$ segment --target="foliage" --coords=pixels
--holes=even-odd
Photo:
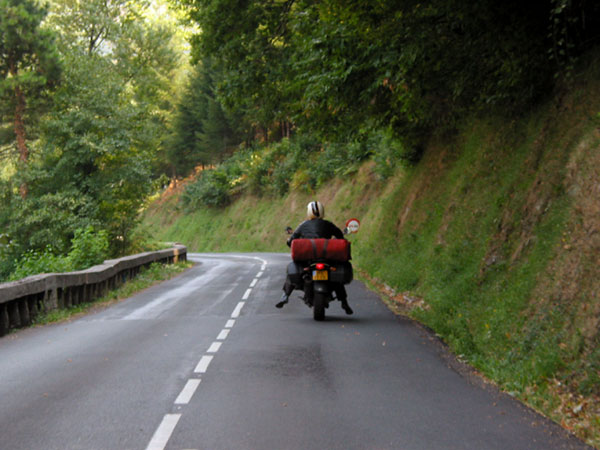
[[[16,139],[20,159],[26,162],[29,158],[29,150],[27,146],[27,132],[26,127],[38,111],[32,106],[39,103],[45,93],[56,85],[60,78],[60,61],[54,45],[54,33],[40,25],[47,13],[46,8],[39,6],[38,2],[33,0],[0,0],[0,118],[14,124],[12,133],[4,131],[0,137],[0,145],[10,144]],[[0,154],[6,158],[8,154]]]
[[[62,47],[71,51],[83,51],[88,55],[97,54],[108,51],[112,43],[116,42],[124,30],[139,18],[139,11],[147,2],[133,2],[126,0],[89,0],[85,2],[74,0],[54,0],[50,20],[52,24],[60,33]]]
[[[201,205],[205,205],[210,207],[225,206],[230,202],[230,183],[227,174],[219,170],[210,169],[203,171],[196,182],[187,186],[183,197],[183,201],[189,211],[197,208]]]
[[[93,227],[89,226],[84,229],[77,229],[71,245],[71,251],[69,252],[68,259],[71,267],[75,270],[84,269],[103,262],[108,256],[109,245],[107,232],[103,230],[96,232]]]
[[[600,20],[600,7],[581,0],[561,0],[528,2],[488,0],[480,1],[441,0],[388,2],[327,0],[317,2],[313,0],[290,1],[256,0],[242,3],[223,0],[208,2],[201,0],[178,0],[178,4],[187,5],[190,18],[202,31],[192,40],[196,61],[209,57],[218,63],[217,98],[226,109],[238,111],[265,141],[269,142],[275,128],[282,120],[294,122],[296,132],[316,134],[322,139],[333,142],[356,139],[364,129],[388,129],[401,139],[410,159],[417,159],[431,128],[454,129],[462,116],[470,111],[493,107],[512,112],[519,111],[546,95],[552,85],[552,77],[567,59],[582,52],[600,36],[591,26]]]
[[[381,179],[389,177],[399,165],[410,164],[413,160],[412,148],[408,153],[399,139],[389,130],[370,130],[356,139],[349,142],[338,142],[319,144],[319,140],[303,134],[264,146],[258,146],[250,150],[238,152],[213,169],[202,171],[198,180],[187,186],[182,200],[186,206],[195,209],[201,205],[212,206],[226,206],[235,195],[243,191],[259,195],[283,196],[291,190],[313,191],[335,178],[341,178],[355,172],[360,164],[370,157],[377,162],[376,169]]]
[[[49,246],[42,250],[29,250],[19,257],[14,270],[10,277],[11,280],[18,280],[28,276],[43,273],[56,273],[67,272],[71,270],[68,258],[55,254],[51,246]]]
[[[137,211],[150,188],[151,158],[144,135],[140,135],[139,111],[129,103],[121,78],[113,71],[106,70],[107,62],[100,58],[74,56],[74,64],[69,65],[68,79],[55,98],[55,108],[45,122],[42,158],[35,162],[31,171],[29,184],[31,192],[40,199],[53,195],[61,195],[83,204],[65,210],[85,217],[92,223],[99,224],[110,233],[113,250],[123,250],[129,230],[134,226]],[[72,234],[75,228],[65,227]]]
[[[173,175],[177,176],[186,175],[193,171],[198,165],[207,166],[223,160],[226,155],[230,155],[242,140],[243,132],[233,114],[224,111],[221,105],[216,99],[214,78],[219,74],[208,58],[196,65],[188,80],[188,83],[177,105],[177,110],[172,123],[172,132],[169,143],[168,155]]]
[[[289,101],[284,94],[281,81],[287,76],[289,54],[286,42],[288,31],[287,23],[290,10],[295,1],[261,1],[241,2],[230,0],[221,0],[208,2],[192,0],[184,0],[179,3],[187,6],[190,18],[202,28],[202,33],[194,37],[193,43],[194,57],[196,61],[202,61],[207,57],[211,57],[218,61],[221,74],[218,87],[219,99],[225,108],[243,116],[246,122],[262,135],[263,139],[268,140],[268,129],[274,122],[286,119],[286,105]]]
[[[131,245],[130,234],[136,223],[139,210],[154,187],[152,180],[160,175],[162,147],[167,137],[167,125],[173,105],[173,80],[176,69],[181,65],[182,57],[175,52],[174,32],[161,22],[147,20],[144,15],[145,2],[120,0],[80,2],[69,0],[55,0],[45,25],[58,33],[58,46],[64,63],[61,83],[51,96],[48,108],[34,110],[45,115],[36,130],[36,141],[29,143],[31,157],[27,165],[16,165],[16,171],[2,175],[6,180],[0,188],[3,204],[0,224],[14,243],[15,253],[20,254],[29,249],[43,253],[49,245],[57,254],[66,255],[77,230],[92,226],[99,232],[105,233],[110,243],[110,255],[123,254]],[[28,196],[22,200],[15,195],[19,186],[27,186]],[[32,26],[19,30],[21,40],[30,36],[24,31]]]
[[[109,244],[107,238],[107,233],[103,230],[96,232],[91,225],[83,229],[77,229],[71,243],[71,248],[67,255],[57,251],[49,245],[42,249],[30,249],[19,255],[15,255],[15,266],[8,278],[12,280],[17,280],[32,275],[43,273],[60,273],[84,269],[103,262],[108,255]],[[0,259],[2,256],[2,251],[0,251]]]
[[[583,0],[551,0],[548,27],[548,36],[550,40],[550,46],[548,50],[549,59],[556,64],[557,70],[555,77],[562,77],[570,79],[574,75],[575,65],[582,50],[588,50],[599,45],[600,39],[597,30],[600,25],[600,4]]]
[[[8,277],[8,276],[14,269],[16,258],[15,251],[15,247],[9,236],[3,233],[0,236],[0,281]]]

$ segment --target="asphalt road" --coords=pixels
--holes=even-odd
[[[348,286],[349,300],[356,314],[348,317],[336,303],[328,309],[326,322],[313,322],[311,311],[294,294],[291,303],[280,310],[273,306],[279,299],[289,256],[278,254],[197,254],[188,256],[200,263],[179,277],[149,289],[107,309],[66,323],[23,330],[0,339],[0,450],[27,449],[203,449],[212,450],[249,449],[579,449],[589,448],[562,430],[464,370],[429,332],[389,312],[376,295],[357,281]]]

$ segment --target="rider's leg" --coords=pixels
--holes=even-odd
[[[287,277],[284,285],[283,288],[284,293],[283,293],[281,298],[279,302],[275,305],[278,308],[282,308],[287,302],[288,304],[289,297],[294,289],[294,286],[289,279],[289,277]]]
[[[342,307],[346,313],[346,314],[350,315],[353,314],[353,311],[349,305],[347,301],[347,294],[344,285],[341,283],[335,285],[334,289],[336,294],[336,297],[341,301],[342,305]]]

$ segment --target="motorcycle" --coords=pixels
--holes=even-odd
[[[287,276],[296,289],[302,290],[304,294],[302,300],[313,309],[313,319],[322,322],[325,318],[325,311],[331,302],[338,298],[334,295],[343,285],[348,284],[353,280],[353,271],[351,263],[350,241],[343,239],[294,239],[291,245],[292,262],[287,265]],[[345,235],[358,232],[359,222],[355,219],[350,219],[343,230]],[[287,227],[286,231],[291,234],[291,228]]]

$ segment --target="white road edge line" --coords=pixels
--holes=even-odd
[[[207,351],[207,353],[217,353],[220,348],[222,344],[221,342],[213,342]]]
[[[232,328],[234,326],[235,322],[235,320],[231,319],[229,319],[226,324],[225,327],[226,328]]]
[[[204,373],[206,372],[209,365],[213,358],[213,356],[209,355],[204,355],[200,360],[194,371],[196,373]]]
[[[201,381],[200,379],[189,379],[179,395],[175,401],[175,404],[182,405],[188,404],[193,396]]]
[[[181,414],[166,414],[163,419],[161,423],[154,434],[150,442],[146,448],[146,450],[164,450],[181,416]]]
[[[250,288],[254,288],[258,281],[258,278],[256,278],[251,282],[250,287]]]
[[[247,300],[250,295],[252,291],[252,289],[247,289],[242,298],[242,300]]]
[[[227,338],[230,331],[229,329],[222,329],[217,338],[217,340],[224,340]]]
[[[243,307],[245,303],[245,302],[242,301],[238,303],[233,312],[231,316],[233,318],[238,318]]]

